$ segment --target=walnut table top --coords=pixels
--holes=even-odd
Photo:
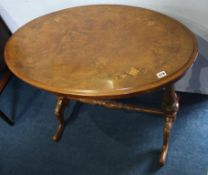
[[[5,59],[9,68],[17,77],[34,86],[54,93],[74,97],[115,98],[137,94],[156,89],[171,83],[180,78],[193,63],[197,55],[197,45],[194,35],[185,26],[173,19],[162,14],[146,9],[135,7],[116,5],[95,5],[93,6],[86,6],[67,9],[43,16],[30,22],[18,30],[10,39],[5,48]]]

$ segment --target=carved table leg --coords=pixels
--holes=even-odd
[[[165,163],[166,158],[168,149],[168,145],[170,136],[171,129],[174,122],[176,118],[177,112],[179,108],[179,105],[178,98],[175,92],[173,84],[172,86],[167,87],[164,93],[163,102],[162,107],[165,114],[165,123],[163,133],[163,142],[162,151],[160,157],[160,165],[164,165]]]
[[[60,139],[64,129],[64,110],[68,102],[68,100],[63,97],[58,97],[57,102],[54,113],[58,121],[58,127],[55,133],[52,138],[53,141],[55,142],[59,140]]]

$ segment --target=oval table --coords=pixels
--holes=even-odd
[[[165,15],[146,9],[135,7],[116,5],[94,5],[71,8],[49,14],[38,18],[30,22],[18,30],[9,40],[5,49],[5,60],[10,70],[19,78],[35,87],[51,92],[58,96],[57,104],[55,110],[55,115],[58,120],[58,128],[53,137],[54,142],[59,139],[64,129],[64,118],[63,114],[65,106],[70,99],[86,103],[94,104],[117,109],[125,109],[134,110],[140,112],[148,112],[164,116],[165,121],[163,145],[159,163],[164,164],[168,148],[168,143],[170,132],[172,125],[175,120],[179,105],[177,96],[174,90],[174,82],[183,76],[186,71],[193,63],[197,56],[197,45],[196,40],[192,32],[179,22]],[[161,88],[165,89],[161,109],[142,108],[137,106],[118,103],[112,100],[137,95],[153,91]]]

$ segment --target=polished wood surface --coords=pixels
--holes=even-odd
[[[6,62],[11,71],[21,79],[34,86],[55,93],[70,97],[113,98],[122,97],[141,93],[155,89],[173,82],[180,78],[193,63],[197,55],[197,46],[195,38],[191,32],[182,24],[171,18],[153,11],[141,8],[116,5],[95,5],[72,8],[53,13],[36,19],[26,25],[20,29],[12,36],[7,44],[5,51],[5,56]],[[158,78],[157,74],[164,71],[167,75],[162,78]]]

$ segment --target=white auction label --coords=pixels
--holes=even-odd
[[[164,77],[168,74],[164,71],[162,71],[156,74],[159,79]]]

